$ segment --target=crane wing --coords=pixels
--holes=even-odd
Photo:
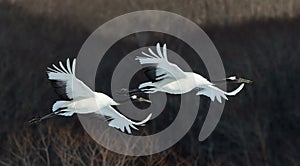
[[[60,68],[56,66],[53,63],[53,68],[47,68],[48,79],[50,80],[52,85],[56,92],[60,97],[61,99],[66,100],[70,100],[80,98],[86,98],[93,97],[94,95],[93,91],[81,81],[80,80],[76,78],[75,73],[76,59],[73,60],[72,67],[71,67],[69,58],[68,60],[67,58],[66,64],[67,68],[64,67],[61,61],[59,62]]]
[[[215,99],[216,98],[218,102],[222,103],[222,100],[220,99],[225,98],[223,99],[227,100],[229,99],[225,96],[233,96],[237,94],[237,93],[241,91],[244,86],[244,83],[238,87],[238,88],[231,92],[226,92],[213,85],[206,85],[200,86],[201,90],[195,94],[198,95],[204,95],[210,98],[213,102]]]
[[[141,53],[145,56],[138,56],[134,59],[138,60],[141,65],[155,65],[155,79],[156,81],[161,80],[166,78],[171,79],[176,79],[174,80],[180,79],[185,77],[185,73],[175,64],[169,62],[167,58],[167,51],[166,44],[163,45],[163,49],[162,51],[159,43],[157,43],[156,48],[156,53],[154,53],[149,47],[148,50],[150,54],[143,52]]]
[[[117,111],[112,107],[110,106],[106,106],[108,107],[104,107],[97,112],[95,113],[107,117],[109,122],[108,124],[111,128],[112,127],[119,129],[123,132],[126,130],[130,135],[131,133],[131,128],[137,130],[139,129],[135,126],[144,126],[147,121],[149,121],[152,115],[152,113],[147,116],[144,120],[139,122],[135,122],[129,119]]]

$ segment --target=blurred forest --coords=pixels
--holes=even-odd
[[[151,0],[138,1],[122,0],[90,0],[86,1],[72,0],[0,0],[0,106],[0,165],[151,165],[268,165],[300,165],[300,141],[299,84],[300,36],[300,0],[212,0],[165,1]],[[202,143],[197,140],[201,125],[200,121],[194,124],[191,131],[178,143],[171,148],[163,152],[149,156],[139,157],[124,156],[109,151],[99,145],[91,139],[81,126],[76,116],[70,118],[58,117],[46,121],[38,125],[29,126],[27,122],[32,117],[49,113],[52,105],[58,98],[47,79],[46,72],[46,67],[68,57],[72,58],[76,57],[82,45],[87,38],[98,26],[115,17],[128,12],[146,9],[156,9],[174,12],[190,19],[199,25],[208,35],[217,47],[228,75],[235,74],[254,80],[253,84],[248,86],[236,97],[226,103],[223,115],[217,127],[209,138]],[[206,112],[200,111],[204,118]]]

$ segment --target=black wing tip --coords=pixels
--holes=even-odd
[[[52,80],[50,80],[51,85],[54,89],[56,93],[60,98],[61,99],[63,100],[70,101],[74,99],[69,98],[66,93],[66,83],[62,81]]]
[[[151,82],[157,82],[162,80],[164,79],[160,77],[162,77],[166,75],[167,74],[162,74],[158,76],[156,76],[157,68],[158,67],[150,66],[149,67],[145,67],[144,69],[144,73]]]

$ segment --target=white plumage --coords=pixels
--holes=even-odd
[[[138,60],[141,65],[151,65],[156,67],[150,69],[155,73],[155,77],[151,81],[140,84],[138,88],[143,92],[148,93],[153,93],[159,91],[168,93],[173,94],[181,94],[186,93],[194,89],[200,90],[195,95],[204,95],[208,97],[213,101],[216,99],[221,103],[222,102],[221,98],[228,100],[227,96],[231,96],[235,95],[243,89],[244,83],[241,84],[238,88],[231,92],[226,92],[222,90],[217,87],[212,83],[200,75],[196,73],[190,72],[185,72],[180,69],[177,65],[169,62],[167,56],[167,47],[165,43],[161,52],[160,43],[157,43],[156,48],[156,54],[149,48],[148,49],[149,53],[142,52],[143,56],[137,56],[135,60]]]
[[[74,59],[71,67],[69,58],[66,63],[67,69],[63,66],[62,62],[59,62],[60,68],[54,65],[53,64],[53,68],[48,68],[47,75],[48,73],[48,79],[51,80],[53,86],[58,94],[62,100],[56,101],[53,106],[52,110],[55,115],[71,116],[75,113],[82,114],[94,113],[99,114],[107,118],[109,122],[108,123],[109,126],[119,129],[123,132],[126,130],[129,133],[131,133],[131,128],[138,130],[137,126],[143,126],[151,118],[152,114],[149,114],[143,121],[139,122],[135,122],[129,119],[115,110],[112,106],[115,105],[120,105],[108,96],[102,93],[96,92],[93,91],[75,76],[76,59]]]

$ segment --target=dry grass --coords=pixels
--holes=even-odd
[[[49,126],[45,128],[36,128],[37,133],[34,134],[30,131],[22,131],[22,133],[12,133],[9,137],[9,145],[5,151],[6,152],[0,161],[1,164],[9,166],[10,165],[22,165],[26,166],[39,165],[62,165],[66,166],[73,165],[91,166],[106,165],[158,165],[175,164],[175,160],[177,165],[187,165],[188,163],[186,159],[179,156],[173,151],[169,150],[161,154],[153,155],[150,157],[131,157],[122,155],[118,155],[100,146],[85,133],[72,133],[72,128],[68,127],[64,128],[53,128]]]
[[[63,1],[51,0],[42,0],[44,1],[36,0],[8,0],[9,3],[19,7],[23,10],[34,15],[41,15],[47,18],[52,18],[60,20],[64,20],[66,19],[75,21],[85,26],[88,30],[93,30],[106,21],[117,16],[130,12],[138,10],[145,10],[150,9],[172,11],[188,18],[203,26],[204,25],[212,24],[217,25],[230,25],[234,23],[238,23],[253,20],[279,18],[293,18],[299,14],[300,4],[299,0],[249,0],[240,1],[238,0],[201,0],[175,1],[169,0],[162,2],[158,0],[130,1],[132,0],[115,0],[109,1],[99,0],[101,1],[93,0],[84,1],[76,0],[67,0]]]

